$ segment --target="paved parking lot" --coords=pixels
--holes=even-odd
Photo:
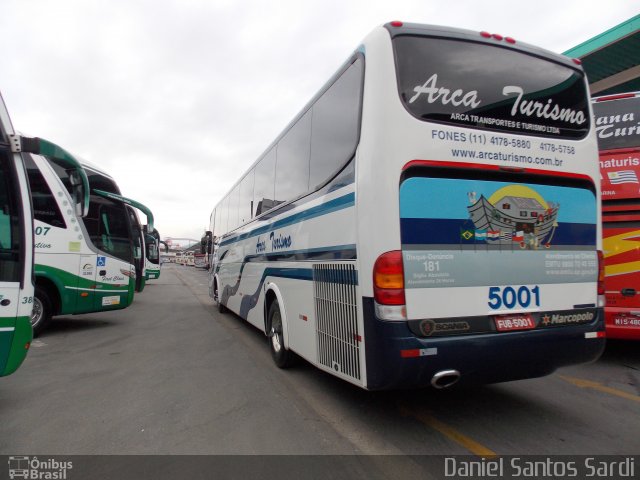
[[[165,264],[160,280],[151,281],[129,309],[116,312],[57,318],[38,340],[18,373],[0,380],[0,453],[9,454],[248,454],[525,455],[628,455],[640,453],[640,344],[628,342],[610,342],[602,359],[596,363],[563,369],[545,378],[482,387],[471,390],[366,392],[304,364],[283,372],[273,365],[264,335],[231,314],[218,314],[207,295],[206,272],[192,268]]]

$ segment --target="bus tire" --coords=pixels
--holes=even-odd
[[[272,357],[276,365],[280,368],[285,369],[294,365],[296,358],[294,353],[285,347],[281,312],[277,300],[274,300],[269,307],[268,318],[269,331],[268,332],[269,343]]]
[[[226,313],[228,310],[226,306],[222,304],[221,300],[220,299],[220,292],[218,286],[218,282],[214,280],[214,302],[216,305],[219,313]]]
[[[41,287],[36,286],[34,300],[34,305],[31,316],[31,323],[34,337],[38,336],[44,329],[51,319],[53,312],[53,303],[47,291]]]

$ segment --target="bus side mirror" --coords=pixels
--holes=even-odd
[[[211,254],[212,252],[212,241],[213,235],[211,231],[205,231],[205,236],[202,237],[201,242],[201,254],[205,254],[206,253]]]
[[[83,181],[77,171],[71,171],[69,174],[69,180],[72,186],[71,190],[75,213],[77,216],[84,217],[88,215],[89,204],[88,203],[88,192],[85,192]]]

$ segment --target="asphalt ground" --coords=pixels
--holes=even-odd
[[[218,455],[376,455],[384,465],[376,465],[375,471],[390,474],[424,472],[423,455],[470,455],[488,458],[519,455],[640,455],[640,343],[610,341],[602,358],[593,364],[564,368],[547,377],[469,389],[368,392],[337,379],[304,362],[289,370],[280,370],[272,363],[265,335],[232,314],[219,314],[208,297],[206,271],[171,264],[163,266],[161,279],[150,281],[131,307],[121,311],[56,318],[34,344],[24,364],[14,375],[0,379],[0,454],[97,455],[166,455],[173,454]]]

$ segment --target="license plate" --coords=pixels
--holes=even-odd
[[[497,331],[506,331],[527,330],[535,328],[535,323],[530,314],[514,314],[512,315],[502,315],[494,317],[495,324]]]
[[[636,317],[620,316],[618,316],[614,318],[614,325],[618,326],[633,327],[640,327],[640,318]]]

